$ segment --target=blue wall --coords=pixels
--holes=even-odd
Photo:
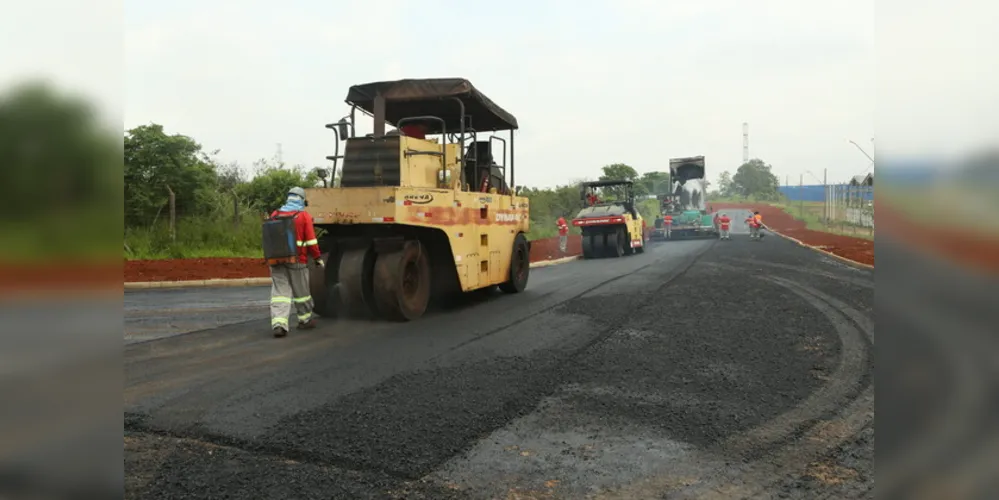
[[[825,200],[824,194],[826,188],[822,185],[806,185],[804,186],[780,186],[779,191],[787,197],[789,201],[811,201],[820,202]],[[873,200],[873,190],[868,191],[860,190],[854,196],[860,196],[869,201]]]

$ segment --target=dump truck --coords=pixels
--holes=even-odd
[[[717,237],[718,231],[714,224],[713,216],[707,209],[707,195],[705,179],[705,156],[694,157],[676,158],[669,160],[670,174],[671,194],[659,197],[663,215],[671,215],[673,222],[671,229],[671,239],[707,237]]]
[[[520,293],[528,286],[530,245],[527,239],[530,217],[529,199],[514,194],[514,131],[518,129],[517,120],[463,78],[434,78],[375,82],[351,86],[345,98],[350,114],[327,126],[336,138],[331,170],[322,173],[333,180],[340,165],[339,185],[307,189],[308,211],[314,219],[325,268],[314,267],[309,278],[317,314],[328,317],[350,316],[403,321],[415,320],[424,314],[432,298],[496,287],[507,293]],[[357,111],[373,117],[373,132],[360,137],[356,132]],[[338,148],[342,139],[344,146],[342,156]]]
[[[581,183],[581,199],[584,206],[572,221],[572,225],[581,228],[583,259],[591,259],[605,257],[619,257],[644,252],[645,234],[645,223],[636,208],[633,182],[626,180],[610,180]]]

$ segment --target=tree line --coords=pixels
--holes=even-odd
[[[124,136],[124,217],[126,258],[174,258],[194,256],[256,255],[259,251],[259,223],[262,217],[282,204],[288,189],[293,186],[313,187],[323,185],[317,170],[300,165],[287,165],[275,160],[259,159],[252,167],[250,176],[236,163],[219,161],[217,150],[208,150],[191,136],[168,133],[160,124],[148,124],[129,129]],[[572,218],[582,205],[578,180],[551,188],[522,187],[521,194],[531,199],[531,239],[555,236],[557,217]],[[633,181],[638,210],[649,220],[658,215],[658,203],[654,196],[669,193],[669,173],[661,171],[639,172],[629,165],[619,163],[602,166],[598,180],[616,179]],[[771,186],[769,167],[757,159],[740,167],[733,177],[724,172],[717,195],[726,196],[736,193],[766,193]]]

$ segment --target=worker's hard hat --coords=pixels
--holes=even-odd
[[[304,189],[300,187],[293,187],[288,191],[288,195],[296,195],[300,197],[304,200],[306,198],[306,194]]]

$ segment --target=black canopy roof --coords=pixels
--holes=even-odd
[[[620,180],[613,180],[595,181],[583,182],[582,185],[586,187],[601,187],[619,185],[633,185],[635,182],[628,180],[622,179]]]
[[[461,78],[437,78],[435,79],[409,79],[362,84],[353,86],[348,91],[346,102],[373,114],[375,95],[380,94],[386,99],[385,118],[387,122],[394,125],[402,118],[431,115],[444,119],[447,132],[458,132],[461,124],[460,107],[452,98],[458,98],[464,103],[466,115],[471,116],[471,126],[477,131],[494,131],[518,129],[516,117],[501,108],[474,87],[468,80]],[[440,133],[439,123],[429,123],[432,133]]]

